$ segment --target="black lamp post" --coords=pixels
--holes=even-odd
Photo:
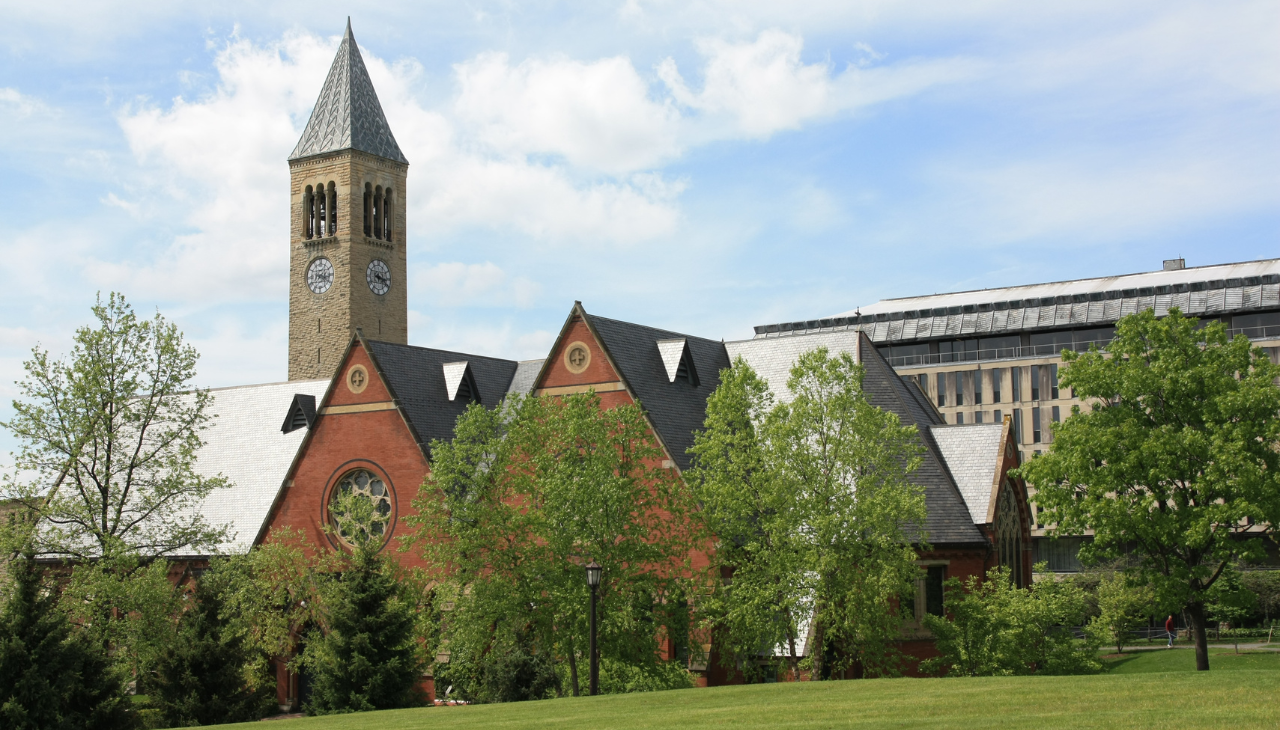
[[[597,592],[603,568],[593,560],[585,567],[587,582],[591,590],[589,624],[589,696],[595,696],[598,692],[598,682],[599,660],[597,646],[596,612],[597,600]]]

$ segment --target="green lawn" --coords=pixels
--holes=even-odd
[[[1123,660],[1121,673],[1094,676],[957,679],[902,679],[756,685],[468,707],[429,708],[278,721],[285,725],[271,730],[390,730],[428,728],[621,728],[721,727],[745,730],[752,728],[957,728],[996,727],[1001,730],[1058,728],[1280,728],[1280,666],[1269,657],[1240,659],[1234,663],[1219,655],[1213,658],[1222,671],[1209,672],[1142,670],[1142,666],[1160,666],[1192,653],[1172,651]],[[1245,667],[1246,660],[1267,668]]]
[[[1128,652],[1123,655],[1108,654],[1103,660],[1111,674],[1129,674],[1159,672],[1195,672],[1194,652],[1188,649],[1158,650]],[[1280,671],[1280,651],[1258,651],[1242,650],[1237,655],[1233,649],[1210,648],[1210,671],[1262,670]]]

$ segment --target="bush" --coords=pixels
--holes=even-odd
[[[222,601],[211,587],[202,580],[190,598],[191,605],[181,616],[174,639],[157,657],[155,674],[151,688],[151,704],[163,717],[167,727],[221,724],[256,720],[270,713],[275,703],[275,686],[268,676],[246,677],[246,669],[259,667],[241,638],[225,631],[225,620],[221,615]]]
[[[670,661],[660,661],[648,666],[637,666],[609,660],[602,658],[600,666],[599,687],[601,694],[615,694],[659,691],[690,688],[694,686],[693,677],[680,662]]]
[[[561,683],[555,662],[544,653],[537,651],[527,635],[522,634],[514,637],[495,637],[488,646],[475,654],[462,644],[454,648],[448,664],[437,665],[436,676],[437,696],[442,698],[451,685],[452,691],[448,696],[479,704],[545,699],[556,695]]]
[[[370,538],[355,549],[341,575],[334,577],[321,588],[323,626],[309,634],[301,663],[312,675],[311,696],[304,709],[310,715],[399,708],[422,704],[419,686],[423,665],[417,638],[417,600],[409,594],[411,582],[401,582],[390,559],[379,555],[380,540]]]
[[[1087,607],[1085,593],[1073,582],[1049,580],[1038,582],[1028,589],[1015,588],[1007,569],[997,568],[989,572],[985,580],[972,576],[964,585],[957,579],[947,580],[944,606],[947,617],[924,616],[925,625],[935,636],[940,656],[921,663],[922,671],[953,676],[978,676],[1048,674],[1052,675],[1093,673],[1101,670],[1094,643],[1077,641],[1069,627],[1082,623]]]
[[[73,632],[65,614],[59,609],[54,594],[41,584],[41,576],[31,553],[27,552],[8,563],[12,582],[0,618],[0,726],[8,730],[83,729],[92,730],[123,730],[134,726],[136,719],[120,679],[112,669],[101,646]]]

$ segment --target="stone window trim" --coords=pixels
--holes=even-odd
[[[354,394],[360,394],[367,388],[369,381],[369,374],[367,368],[363,365],[358,363],[352,365],[347,371],[344,376],[344,381],[349,391]]]
[[[347,550],[351,547],[336,533],[336,529],[323,529],[333,527],[333,517],[330,511],[330,506],[336,496],[336,492],[345,478],[359,471],[365,471],[377,478],[382,484],[386,493],[386,502],[390,508],[386,516],[386,526],[383,532],[381,550],[391,543],[398,523],[398,502],[393,482],[380,464],[368,459],[351,459],[338,466],[331,474],[323,491],[320,508],[321,512],[319,523],[327,541],[336,550]]]
[[[579,341],[573,341],[565,349],[563,360],[565,366],[572,374],[581,374],[590,366],[592,358],[590,349],[585,342]]]

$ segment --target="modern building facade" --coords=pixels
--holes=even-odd
[[[818,332],[854,330],[865,332],[898,373],[918,386],[950,424],[999,423],[1008,418],[1022,461],[1046,450],[1052,439],[1051,424],[1066,418],[1080,401],[1058,383],[1062,350],[1087,351],[1092,345],[1105,350],[1120,317],[1150,308],[1160,317],[1174,308],[1205,320],[1221,320],[1233,336],[1246,336],[1268,351],[1273,361],[1280,362],[1280,259],[1186,268],[1183,259],[1166,260],[1161,271],[1107,277],[891,299],[822,319],[756,326],[756,339],[783,338]],[[1071,571],[1080,567],[1075,557],[1081,538],[1044,539],[1043,526],[1036,524],[1034,560],[1047,562],[1051,571]]]

